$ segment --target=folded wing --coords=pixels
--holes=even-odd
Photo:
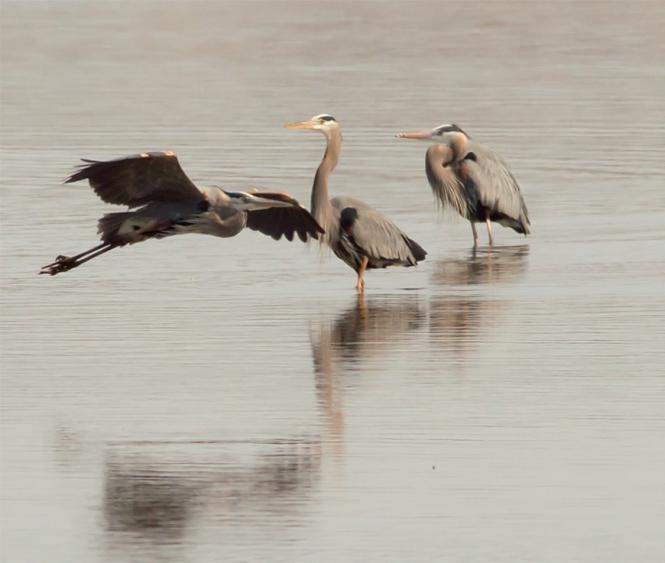
[[[482,206],[503,217],[510,222],[514,222],[519,231],[528,234],[530,225],[527,208],[520,190],[519,185],[506,164],[496,153],[485,147],[472,143],[469,148],[469,153],[473,158],[465,158],[460,165],[460,170],[464,178],[466,188]]]
[[[352,237],[354,243],[362,253],[370,259],[370,266],[374,262],[378,263],[412,265],[425,259],[427,253],[420,245],[411,239],[389,219],[384,215],[363,202],[347,197],[339,197],[332,200],[334,206],[341,208],[342,224],[347,216],[354,218],[348,225],[342,225]]]

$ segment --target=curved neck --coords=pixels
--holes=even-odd
[[[326,229],[325,220],[328,214],[326,212],[332,209],[329,198],[328,183],[328,178],[338,163],[341,150],[341,144],[342,138],[340,129],[331,129],[326,136],[327,144],[325,153],[315,175],[311,196],[311,213],[320,224]]]
[[[438,186],[440,183],[440,176],[441,170],[450,164],[454,159],[454,151],[447,145],[439,145],[431,145],[426,152],[426,172],[431,185],[435,182]]]
[[[433,145],[427,150],[426,157],[426,174],[431,187],[437,199],[443,207],[451,207],[464,217],[467,217],[467,202],[465,198],[465,191],[462,182],[458,176],[456,170],[454,150],[448,145]]]
[[[469,143],[468,138],[464,135],[460,133],[453,133],[448,135],[448,145],[453,153],[452,158],[457,161],[461,160],[464,156],[467,151],[468,143]]]

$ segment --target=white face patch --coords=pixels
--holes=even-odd
[[[313,116],[310,121],[315,124],[313,129],[322,130],[327,130],[336,127],[340,127],[334,117],[328,114],[318,114],[320,115]]]

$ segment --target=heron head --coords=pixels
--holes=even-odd
[[[319,131],[328,136],[331,132],[339,130],[339,125],[335,118],[328,114],[319,114],[305,121],[286,124],[285,127],[291,129],[301,129]]]
[[[229,205],[239,211],[253,211],[277,207],[292,207],[291,203],[274,199],[265,198],[246,192],[236,192],[224,191],[229,198]]]
[[[396,135],[399,138],[430,141],[441,142],[453,135],[463,135],[468,140],[470,140],[469,135],[456,124],[442,124],[430,130],[415,132],[401,132]]]

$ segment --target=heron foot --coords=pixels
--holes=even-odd
[[[55,275],[59,273],[67,271],[77,266],[78,263],[75,257],[69,257],[61,255],[58,255],[55,260],[55,261],[41,268],[39,274]]]
[[[357,271],[357,281],[356,288],[359,293],[364,292],[365,285],[364,276],[366,270],[368,266],[369,260],[368,256],[362,256],[360,265]]]

